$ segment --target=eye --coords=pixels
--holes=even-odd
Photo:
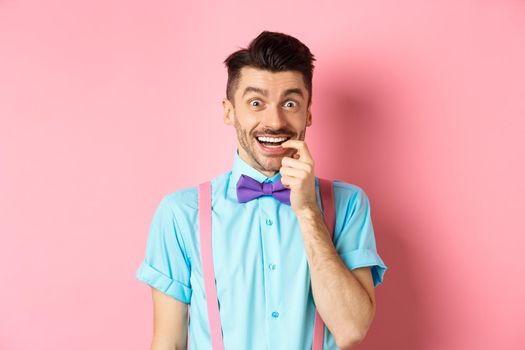
[[[288,107],[292,108],[297,106],[297,103],[296,102],[292,100],[289,100],[284,104]]]
[[[249,101],[250,106],[255,107],[260,107],[261,105],[261,101],[257,99],[254,99]]]

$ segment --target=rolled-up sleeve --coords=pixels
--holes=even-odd
[[[162,199],[155,212],[149,228],[149,232],[145,256],[136,272],[136,278],[141,281],[184,303],[189,304],[191,299],[192,289],[190,283],[190,276],[191,266],[185,250],[184,240],[180,231],[177,226],[174,213],[172,206],[173,202],[168,195]]]
[[[369,200],[366,194],[360,187],[343,183],[337,183],[333,186],[341,186],[339,198],[336,197],[336,234],[334,244],[345,265],[351,270],[362,267],[370,266],[374,284],[374,287],[380,285],[383,281],[387,267],[379,255],[377,251],[373,225],[371,219],[371,212]],[[334,187],[334,191],[338,190]],[[348,192],[349,189],[353,191]]]

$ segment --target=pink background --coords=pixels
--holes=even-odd
[[[306,139],[316,160],[316,175],[342,179],[360,186],[369,194],[379,253],[389,267],[383,284],[376,289],[378,304],[376,319],[360,349],[520,349],[525,341],[524,225],[525,193],[525,3],[521,1],[324,1],[308,5],[301,1],[277,2],[269,1],[187,2],[178,5],[173,1],[0,1],[0,349],[147,349],[152,335],[151,289],[134,278],[144,254],[149,223],[162,196],[228,171],[233,161],[235,131],[222,123],[221,100],[225,94],[226,70],[222,63],[228,54],[248,44],[262,29],[280,31],[299,37],[317,57],[313,98],[313,122]]]

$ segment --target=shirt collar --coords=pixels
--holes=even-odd
[[[279,171],[273,177],[268,177],[254,168],[242,159],[241,158],[238,153],[238,149],[236,147],[235,152],[234,159],[231,177],[232,183],[235,187],[241,175],[246,175],[262,183],[270,183],[276,181],[282,177]]]

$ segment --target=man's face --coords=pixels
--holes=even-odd
[[[253,167],[268,176],[272,175],[280,169],[282,157],[291,156],[297,151],[281,147],[280,144],[288,139],[304,140],[306,129],[312,122],[310,109],[308,105],[308,92],[304,84],[302,74],[296,71],[272,72],[251,67],[242,67],[238,88],[234,96],[235,107],[228,99],[223,99],[224,115],[224,122],[235,127],[237,135],[237,144],[240,157]]]

